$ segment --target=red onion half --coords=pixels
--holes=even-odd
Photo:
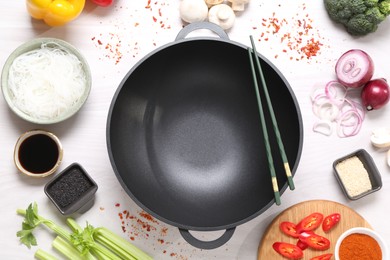
[[[372,58],[365,52],[361,50],[357,49],[351,49],[343,54],[338,60],[335,67],[335,70],[338,81],[346,87],[357,88],[362,86],[366,83],[372,78],[374,71],[374,64]]]
[[[389,86],[386,80],[382,78],[380,79],[375,79],[368,82],[363,88],[361,93],[362,103],[363,101],[363,106],[365,106],[368,111],[376,109],[379,109],[389,102],[390,96],[390,91]]]

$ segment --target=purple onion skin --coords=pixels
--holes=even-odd
[[[375,79],[370,81],[363,86],[362,90],[361,95],[363,106],[366,107],[367,111],[380,109],[381,108],[389,102],[390,98],[390,91],[389,86],[386,80],[382,78],[378,78],[380,79]]]
[[[368,82],[372,77],[374,73],[374,64],[372,59],[367,53],[362,50],[358,49],[351,49],[343,54],[338,60],[335,67],[335,71],[337,76],[338,81],[342,84],[347,87],[354,88],[358,88],[362,86]],[[362,75],[358,74],[355,76],[356,80],[350,79],[357,70],[362,68],[367,69],[366,73]],[[342,62],[348,59],[352,69],[350,70],[344,71],[345,69]],[[353,58],[357,56],[364,60],[364,64],[358,62]]]

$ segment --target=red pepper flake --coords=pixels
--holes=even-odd
[[[99,40],[95,41],[96,37],[91,38],[96,42],[95,46],[100,49],[105,51],[104,52],[104,57],[111,59],[115,61],[115,65],[116,63],[117,65],[122,58],[122,52],[121,48],[122,48],[120,36],[118,34],[114,33],[109,33],[108,36],[104,37],[107,42],[104,46],[102,40],[98,39]],[[103,35],[99,35],[102,36],[103,38]]]
[[[164,227],[161,229],[161,236],[166,236],[168,232],[168,228]]]
[[[149,214],[144,211],[143,211],[139,213],[140,216],[152,222],[157,223],[158,223],[157,220],[156,220]]]
[[[157,250],[161,250],[162,253],[175,259],[182,260],[186,260],[190,258],[182,254],[184,253],[181,249],[180,252],[168,251],[168,249],[173,247],[175,242],[177,246],[181,246],[181,242],[176,242],[176,237],[172,237],[168,233],[169,230],[167,226],[159,221],[151,215],[145,211],[141,210],[134,212],[128,209],[120,209],[118,215],[121,227],[122,232],[127,236],[130,241],[134,241],[141,240],[143,244],[147,244],[156,251]],[[173,241],[169,241],[171,237]]]
[[[316,41],[312,38],[306,45],[301,48],[301,51],[305,54],[308,59],[313,56],[316,56],[319,50],[320,50],[320,46],[324,45],[318,41]]]
[[[270,17],[262,17],[259,22],[262,26],[259,32],[258,42],[268,42],[272,45],[274,41],[279,39],[281,46],[280,53],[279,52],[274,55],[274,58],[278,58],[281,53],[289,55],[290,60],[309,60],[318,55],[324,46],[323,42],[324,38],[320,36],[319,30],[316,30],[313,26],[314,22],[312,18],[310,18],[309,13],[304,12],[307,6],[303,4],[298,7],[299,9],[293,17],[288,18],[278,17],[274,11]],[[254,30],[258,26],[252,26]]]
[[[147,3],[148,4],[144,7],[147,9],[150,9],[151,8],[150,3],[151,5],[151,0],[148,0]]]
[[[156,8],[151,8],[150,5],[150,0],[148,0],[147,9],[149,9],[152,14],[152,17],[151,17],[154,22],[155,23],[159,25],[158,28],[159,29],[171,29],[171,25],[169,23],[168,17],[164,17],[164,8],[170,4],[166,2],[161,2],[161,3],[158,1],[154,2],[154,6],[155,4]]]
[[[144,211],[139,212],[138,215],[131,214],[130,210],[124,210],[120,212],[119,211],[118,215],[121,222],[123,232],[128,232],[135,240],[135,237],[141,235],[146,238],[149,237],[149,232],[154,232],[158,230],[159,222],[149,214]],[[162,237],[162,234],[167,234],[168,229],[166,227],[162,227],[160,233],[156,233]],[[131,227],[131,229],[126,229],[126,227]],[[158,239],[163,239],[159,237]]]

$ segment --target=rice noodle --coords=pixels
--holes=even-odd
[[[8,83],[10,92],[13,97],[15,106],[21,111],[37,119],[54,119],[61,116],[73,108],[84,93],[87,79],[82,62],[73,54],[58,44],[51,42],[41,44],[41,48],[36,49],[25,53],[17,57],[13,62],[10,67],[8,78]]]

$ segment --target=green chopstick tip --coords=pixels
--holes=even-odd
[[[290,190],[294,190],[295,188],[295,186],[293,180],[291,176],[289,176],[288,179],[288,183]]]
[[[276,205],[281,205],[280,193],[278,192],[274,192],[275,197],[275,201]]]

